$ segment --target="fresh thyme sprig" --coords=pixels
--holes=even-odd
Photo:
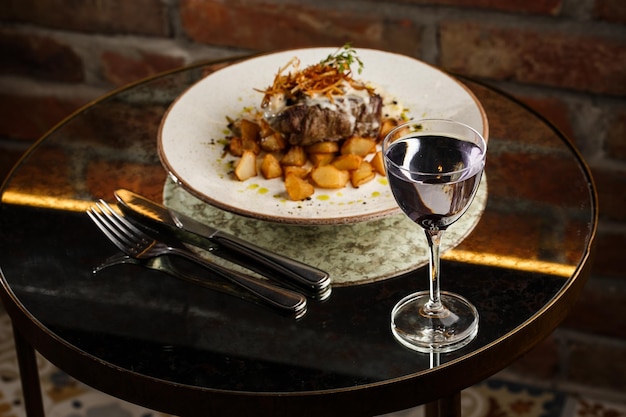
[[[350,72],[353,64],[358,64],[358,68],[357,72],[360,74],[363,69],[363,63],[357,55],[357,53],[352,47],[350,41],[342,47],[322,61],[321,62],[322,65],[329,66],[337,69],[341,73]]]

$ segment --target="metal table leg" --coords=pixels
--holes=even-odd
[[[425,404],[425,417],[461,417],[461,396],[460,391],[450,397],[442,398],[438,400]]]
[[[42,398],[40,382],[35,350],[31,345],[23,336],[17,327],[13,325],[13,332],[21,380],[25,408],[27,417],[45,417]]]

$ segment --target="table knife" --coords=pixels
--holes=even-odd
[[[302,288],[327,296],[330,289],[330,278],[327,272],[265,249],[227,233],[200,222],[186,215],[164,206],[126,189],[117,189],[114,194],[122,210],[133,216],[143,218],[177,233],[178,237],[188,243],[206,248],[206,240],[226,248],[254,262],[259,264]]]

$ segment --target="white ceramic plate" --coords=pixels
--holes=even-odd
[[[352,223],[380,218],[400,211],[384,177],[380,176],[357,189],[350,186],[337,190],[317,190],[309,200],[296,202],[288,200],[282,179],[265,180],[261,175],[242,182],[235,180],[231,173],[233,157],[224,155],[223,140],[227,133],[227,117],[237,118],[246,107],[259,107],[263,95],[254,89],[264,89],[272,83],[277,71],[293,57],[300,58],[302,68],[317,63],[336,51],[336,48],[308,48],[264,55],[235,64],[218,71],[197,82],[174,102],[162,120],[158,140],[159,155],[163,164],[177,182],[194,195],[211,205],[245,216],[275,222],[293,224],[331,224]],[[357,78],[374,83],[409,109],[409,116],[416,119],[427,118],[446,118],[461,121],[475,128],[487,138],[488,132],[487,118],[481,105],[470,91],[458,81],[441,71],[413,58],[376,50],[358,49],[357,54],[365,66]]]

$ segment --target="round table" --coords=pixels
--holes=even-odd
[[[428,414],[459,413],[460,391],[498,372],[550,334],[573,306],[587,278],[597,223],[597,196],[588,168],[572,144],[543,117],[506,94],[472,80],[459,78],[480,100],[489,118],[490,132],[486,175],[489,185],[486,206],[476,227],[459,245],[445,253],[442,262],[442,289],[461,293],[476,305],[480,314],[480,330],[474,341],[455,353],[431,355],[409,351],[393,339],[389,324],[390,309],[400,298],[427,285],[427,267],[375,282],[335,287],[328,301],[309,300],[308,312],[300,321],[217,291],[201,288],[136,265],[113,266],[94,276],[91,269],[117,251],[95,227],[83,211],[100,198],[112,201],[115,189],[126,188],[162,202],[167,173],[159,161],[156,138],[160,120],[173,101],[196,81],[233,61],[201,63],[149,78],[115,91],[85,106],[48,132],[19,161],[0,189],[0,258],[2,299],[13,323],[28,416],[43,415],[34,350],[71,375],[97,389],[139,405],[181,416],[207,415],[304,416],[371,416],[427,403]]]

